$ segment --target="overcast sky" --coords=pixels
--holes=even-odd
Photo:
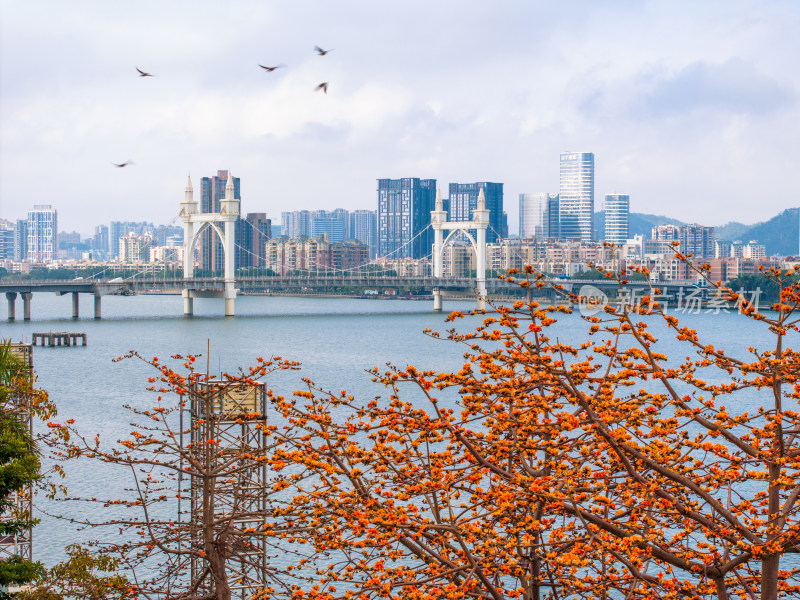
[[[446,197],[448,182],[503,181],[511,232],[517,232],[519,193],[558,191],[559,154],[564,151],[594,151],[596,164],[595,209],[601,210],[605,193],[630,193],[632,211],[661,214],[711,225],[736,220],[751,224],[800,203],[800,1],[492,1],[374,0],[352,1],[86,1],[0,0],[0,218],[21,219],[34,204],[52,204],[58,211],[59,229],[90,234],[95,225],[116,220],[170,221],[178,212],[188,172],[198,191],[200,178],[228,168],[241,179],[242,212],[265,212],[279,224],[281,210],[376,208],[376,178],[436,178]],[[334,49],[323,58],[313,53],[314,45]],[[257,64],[287,66],[266,74]],[[327,95],[313,89],[324,80],[330,83]],[[157,76],[140,79],[136,66]],[[136,164],[120,169],[111,165],[128,160]]]

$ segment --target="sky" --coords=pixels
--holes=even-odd
[[[510,232],[517,232],[519,193],[558,192],[560,152],[575,151],[595,153],[595,210],[601,210],[605,193],[629,193],[632,211],[663,215],[710,225],[765,220],[800,202],[796,173],[800,162],[800,1],[495,0],[179,1],[0,0],[0,218],[21,219],[34,204],[51,204],[58,210],[59,230],[92,234],[94,226],[120,220],[168,223],[177,216],[188,173],[199,193],[200,178],[225,168],[241,179],[242,212],[265,212],[279,225],[281,211],[304,209],[376,209],[376,178],[434,177],[446,198],[449,182],[502,181]],[[268,74],[257,65],[286,65]],[[332,51],[323,57],[314,52],[315,45]],[[111,165],[130,160],[134,164],[121,169]],[[328,94],[314,88],[328,81]],[[137,67],[156,76],[138,77]]]

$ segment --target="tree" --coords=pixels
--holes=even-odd
[[[482,322],[471,332],[427,333],[457,343],[464,351],[464,365],[455,372],[438,372],[410,366],[371,370],[371,376],[388,390],[388,397],[362,401],[343,391],[328,391],[306,379],[306,387],[289,395],[266,393],[280,418],[270,425],[254,414],[266,440],[256,456],[243,447],[224,461],[212,434],[192,449],[178,442],[174,424],[181,400],[168,409],[161,398],[151,410],[132,409],[139,422],[130,436],[109,449],[66,426],[75,441],[62,448],[67,456],[92,458],[124,466],[136,476],[134,497],[102,501],[123,511],[103,523],[139,532],[139,539],[101,548],[134,570],[157,558],[157,574],[135,590],[145,596],[228,598],[229,564],[242,555],[238,549],[265,537],[282,552],[281,570],[262,569],[273,581],[261,589],[258,598],[468,598],[579,599],[778,598],[800,593],[799,570],[785,557],[800,551],[800,353],[787,348],[786,337],[797,334],[800,288],[775,269],[764,273],[781,287],[780,301],[763,313],[730,289],[708,280],[755,327],[763,327],[775,342],[769,349],[723,347],[683,324],[658,303],[658,288],[634,304],[596,307],[598,312],[584,316],[585,334],[570,345],[559,324],[565,319],[580,323],[567,304],[582,300],[556,286],[565,304],[541,307],[530,292],[547,284],[529,267],[521,277],[513,270],[507,275],[528,293],[528,299],[477,313]],[[260,529],[243,528],[204,500],[203,519],[170,522],[156,512],[176,495],[173,473],[192,478],[206,500],[220,478],[236,487],[239,470],[267,464],[273,472]],[[154,359],[148,362],[160,370],[155,393],[175,392],[203,405],[211,399],[189,356],[183,376]],[[271,369],[297,366],[278,357],[224,380],[229,389],[250,388]],[[180,579],[193,558],[214,583],[213,594],[201,591],[202,581]],[[671,335],[684,350],[670,357],[660,350],[663,337]],[[623,288],[631,273],[597,269]],[[467,316],[456,310],[448,319],[456,323]],[[707,279],[708,268],[696,267],[698,274]]]
[[[263,526],[269,510],[259,495],[262,490],[249,487],[254,471],[266,471],[266,452],[261,442],[267,429],[265,409],[256,402],[251,405],[252,391],[260,389],[259,380],[277,369],[293,369],[297,364],[277,357],[267,360],[259,358],[256,366],[237,374],[224,374],[219,382],[195,369],[197,356],[172,356],[179,365],[174,369],[156,358],[146,359],[134,352],[116,360],[140,359],[158,371],[149,381],[148,390],[157,395],[152,407],[125,406],[132,415],[131,433],[109,445],[98,436],[84,434],[72,418],[49,426],[65,434],[49,443],[57,460],[91,460],[122,468],[131,474],[130,487],[103,498],[69,498],[97,508],[98,518],[69,519],[83,526],[119,529],[120,543],[96,542],[87,547],[96,560],[113,559],[132,583],[128,588],[113,587],[114,592],[145,598],[230,600],[233,587],[253,584],[247,579],[255,575],[260,583],[270,576],[251,550],[264,539]],[[86,568],[76,570],[68,564],[60,576],[73,590],[87,587]],[[88,585],[96,590],[98,582],[90,578]],[[41,586],[42,598],[49,597]]]
[[[49,415],[52,408],[44,392],[35,388],[33,384],[35,379],[27,364],[13,351],[9,341],[4,340],[0,342],[0,516],[0,538],[19,535],[33,526],[36,522],[29,510],[15,501],[16,493],[26,494],[33,484],[40,479],[40,463],[38,451],[29,427],[29,411],[42,415]],[[33,580],[41,573],[41,564],[32,562],[19,555],[15,555],[5,559],[0,559],[0,586],[6,588],[12,584],[23,584]]]
[[[680,322],[656,302],[657,289],[634,305],[598,307],[598,314],[587,316],[587,340],[571,346],[557,336],[558,320],[572,311],[566,306],[544,307],[531,300],[493,309],[473,333],[449,332],[447,338],[465,346],[465,365],[454,374],[394,367],[371,374],[391,392],[388,400],[359,403],[345,393],[329,393],[312,384],[289,399],[273,396],[287,423],[274,433],[284,442],[270,458],[271,467],[288,475],[276,483],[276,492],[292,491],[281,512],[283,533],[273,532],[306,556],[299,564],[310,575],[297,597],[496,598],[778,598],[800,593],[797,568],[781,559],[800,550],[800,410],[800,354],[786,347],[787,335],[797,333],[800,288],[775,269],[764,272],[782,288],[780,300],[765,314],[722,284],[710,281],[746,318],[767,329],[775,341],[771,349],[725,349]],[[688,348],[675,359],[659,352],[658,336],[671,335]],[[518,283],[529,290],[545,283],[529,267]],[[624,287],[628,272],[604,274]],[[307,534],[299,538],[287,525],[300,526]]]
[[[112,598],[122,600],[134,597],[136,588],[132,586],[127,577],[116,572],[120,565],[114,557],[105,555],[97,556],[86,549],[75,545],[70,545],[65,549],[69,558],[53,567],[33,585],[18,593],[14,600],[62,600],[66,598],[80,598],[90,600],[107,600]]]

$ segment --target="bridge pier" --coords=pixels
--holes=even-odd
[[[225,304],[225,316],[235,316],[235,302],[236,294],[235,285],[233,281],[226,281],[225,284],[224,298]]]
[[[182,292],[184,308],[184,316],[193,316],[193,299],[190,290],[184,289]]]
[[[72,292],[72,318],[75,319],[79,318],[79,296],[77,292]]]
[[[442,296],[441,292],[438,288],[434,288],[432,294],[433,292],[433,297],[434,305],[433,310],[437,312],[442,312]]]
[[[23,301],[23,320],[29,321],[31,318],[31,304],[32,292],[22,292],[21,294]]]
[[[8,320],[11,321],[15,320],[15,304],[17,296],[17,292],[6,292],[6,296],[8,303]]]
[[[94,319],[101,319],[101,296],[95,293],[94,298]]]

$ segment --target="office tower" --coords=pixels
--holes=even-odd
[[[594,213],[594,153],[585,153],[567,152],[560,155],[560,176],[559,215],[560,237],[564,239],[579,239],[583,241],[592,241],[594,237],[593,217]]]
[[[624,244],[629,237],[629,218],[630,206],[629,195],[613,193],[615,194],[606,194],[604,207],[605,215],[605,241],[617,244]]]
[[[219,170],[214,177],[202,177],[201,182],[201,195],[200,212],[205,213],[220,213],[220,201],[225,198],[225,190],[228,178],[228,170]],[[224,252],[222,243],[214,231],[209,227],[201,233],[200,244],[200,269],[209,272],[215,272],[224,270]],[[241,201],[240,188],[240,178],[234,176],[234,199]]]
[[[56,258],[57,244],[57,211],[50,205],[35,205],[33,209],[28,211],[28,237],[28,261],[33,262],[50,262]]]
[[[258,213],[247,213],[246,217],[237,221],[236,230],[236,262],[237,268],[246,268],[250,267],[259,268],[265,266],[265,250],[267,242],[271,239],[271,220],[267,218],[266,213],[260,212]]]
[[[331,212],[323,210],[313,211],[311,221],[311,237],[320,238],[327,234],[330,242],[335,243],[339,243],[344,242],[347,238],[349,226],[349,213],[344,209],[337,209]]]
[[[542,193],[524,194],[519,195],[519,207],[520,225],[519,238],[524,239],[544,240],[558,237],[558,194]]]
[[[14,224],[10,221],[0,219],[0,260],[13,260],[14,254],[14,230],[15,232]]]
[[[503,183],[478,182],[469,184],[449,183],[449,221],[470,221],[473,217],[473,212],[477,206],[477,201],[480,190],[483,189],[486,202],[486,207],[489,211],[489,227],[486,233],[486,243],[494,243],[504,235],[503,214]]]
[[[27,220],[17,220],[14,230],[14,261],[19,262],[27,260],[28,234]]]
[[[431,217],[430,213],[434,209],[436,192],[436,179],[402,178],[404,179],[377,179],[378,256],[390,258],[412,258],[417,259],[426,257],[431,253],[434,235],[430,225]]]
[[[360,242],[368,246],[371,259],[376,255],[377,247],[377,212],[368,210],[355,210],[350,213],[350,225],[349,229],[350,233],[349,238]]]

